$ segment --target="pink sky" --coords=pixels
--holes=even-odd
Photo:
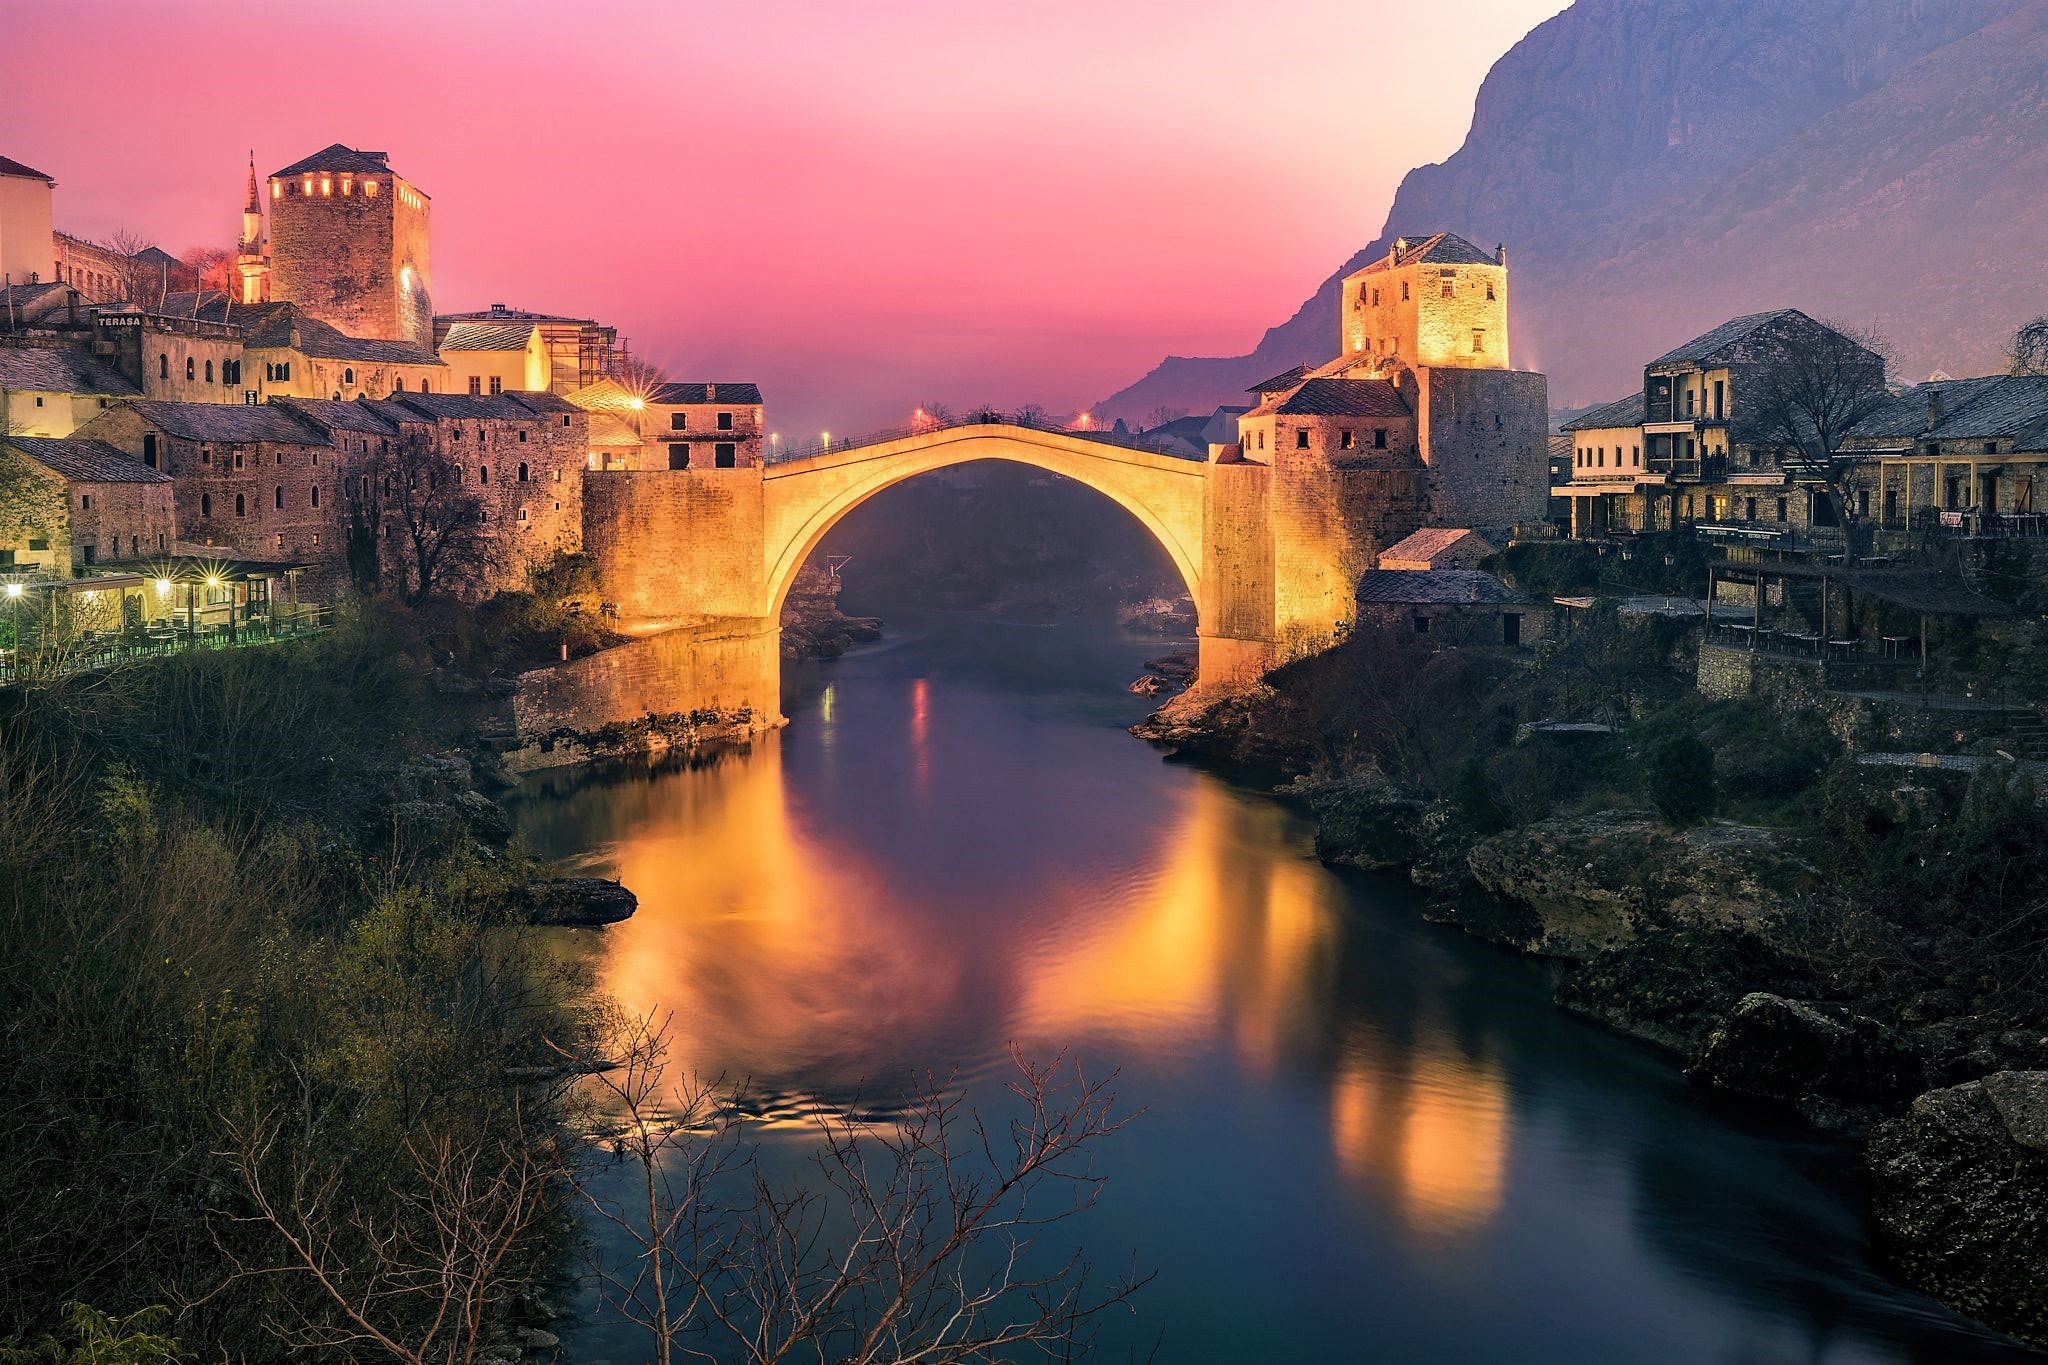
[[[752,0],[748,3],[481,0],[178,4],[6,0],[0,47],[51,59],[13,62],[0,151],[56,177],[58,226],[91,237],[125,224],[173,249],[234,239],[248,147],[264,174],[335,141],[391,152],[394,167],[433,197],[433,297],[443,311],[509,304],[605,319],[678,378],[759,380],[779,431],[853,430],[894,424],[922,400],[1074,409],[1133,379],[1164,354],[1238,354],[1377,231],[1402,172],[1455,150],[1487,67],[1564,0],[1460,0],[1453,12],[1407,0],[1095,0]]]

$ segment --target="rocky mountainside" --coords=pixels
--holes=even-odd
[[[1333,354],[1340,278],[1383,253],[1393,237],[1445,229],[1510,251],[1515,364],[1549,372],[1553,406],[1575,407],[1625,394],[1645,360],[1731,316],[1781,305],[1883,331],[1896,347],[1901,377],[1995,369],[2014,327],[2048,305],[2048,0],[1582,0],[1525,36],[1487,75],[1464,146],[1447,161],[1408,173],[1382,231],[1247,357],[1169,359],[1095,410],[1134,418],[1163,405],[1206,411],[1266,375]]]

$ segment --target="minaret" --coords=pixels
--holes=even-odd
[[[264,303],[267,290],[269,264],[263,237],[263,209],[251,150],[250,155],[241,236],[238,246],[237,269],[240,282],[240,302],[246,304]]]

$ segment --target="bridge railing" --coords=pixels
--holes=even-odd
[[[777,464],[845,452],[966,426],[1001,425],[1048,432],[1127,449],[1139,450],[1172,458],[1196,459],[1144,433],[1067,429],[1042,421],[1022,421],[996,410],[978,410],[972,413],[944,418],[931,418],[908,425],[846,437],[823,437],[814,441],[773,445],[764,456],[764,463]]]

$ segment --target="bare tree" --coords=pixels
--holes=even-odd
[[[401,596],[414,606],[433,596],[473,592],[495,565],[495,548],[488,530],[486,509],[477,491],[466,483],[462,466],[424,436],[405,434],[372,461],[365,477],[366,496],[356,504],[364,527],[381,541],[380,558]]]
[[[2048,375],[2048,315],[2043,315],[2028,322],[2017,329],[2013,339],[2010,358],[2010,373],[2017,375]]]
[[[1031,428],[1051,430],[1055,424],[1051,415],[1043,405],[1032,403],[1019,407],[1014,416],[1014,420],[1017,425]]]
[[[237,253],[229,248],[214,246],[196,246],[187,249],[179,258],[178,270],[173,275],[174,289],[198,291],[215,290],[232,294],[236,292],[232,268]]]
[[[666,1365],[678,1355],[764,1365],[801,1355],[857,1364],[986,1361],[1029,1349],[1067,1360],[1090,1350],[1099,1319],[1128,1302],[1151,1277],[1127,1272],[1099,1283],[1081,1256],[1045,1257],[1033,1249],[1037,1233],[1094,1205],[1106,1179],[1091,1168],[1092,1150],[1129,1120],[1114,1112],[1113,1078],[1092,1082],[1065,1057],[1041,1066],[1017,1057],[1017,1078],[1007,1086],[1021,1116],[997,1125],[967,1107],[952,1086],[926,1077],[888,1120],[835,1115],[816,1120],[818,1180],[809,1188],[780,1188],[740,1142],[738,1097],[701,1082],[666,1083],[665,1026],[639,1019],[616,1035],[617,1068],[598,1075],[599,1104],[612,1118],[612,1148],[631,1170],[624,1196],[605,1193],[600,1171],[579,1176],[578,1185],[597,1216],[623,1232],[634,1253],[623,1263],[599,1263],[605,1297],[650,1333],[654,1359]]]
[[[410,1365],[465,1365],[483,1354],[489,1330],[515,1295],[534,1286],[520,1253],[528,1237],[555,1206],[548,1189],[560,1174],[552,1149],[518,1142],[511,1148],[474,1130],[410,1134],[397,1154],[390,1200],[373,1211],[352,1197],[345,1164],[315,1159],[323,1128],[341,1119],[324,1111],[287,1116],[275,1112],[224,1122],[227,1158],[251,1210],[231,1221],[254,1234],[254,1252],[235,1239],[220,1242],[236,1273],[217,1292],[233,1293],[251,1278],[286,1277],[305,1290],[272,1317],[269,1328],[292,1352],[370,1351]]]
[[[123,225],[116,228],[102,245],[119,259],[115,270],[122,301],[150,308],[161,308],[169,291],[168,258],[154,240]]]
[[[913,415],[912,430],[918,432],[939,430],[954,424],[957,419],[952,408],[943,402],[930,402],[921,405]]]
[[[1776,339],[1750,367],[1747,415],[1741,426],[1752,443],[1778,448],[1787,467],[1818,484],[1822,495],[1832,500],[1839,523],[1847,525],[1844,491],[1847,469],[1841,447],[1850,430],[1892,400],[1886,381],[1889,347],[1880,333],[1823,323]]]
[[[1175,407],[1162,404],[1153,409],[1146,418],[1145,430],[1155,429],[1179,420],[1189,415],[1189,410],[1183,407]]]

